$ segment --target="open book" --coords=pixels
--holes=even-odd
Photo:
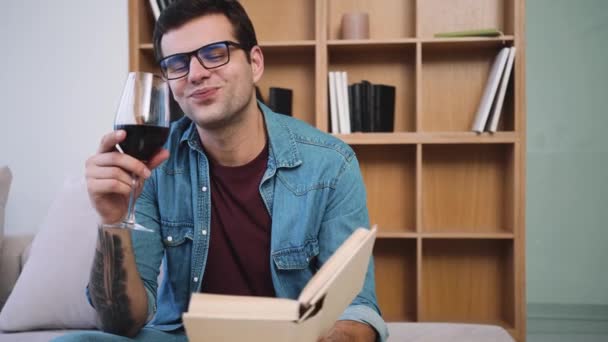
[[[280,298],[220,295],[197,293],[192,295],[188,311],[182,315],[189,341],[310,341],[314,341],[327,332],[356,296],[362,289],[376,235],[375,226],[372,230],[357,228],[343,243],[309,281],[300,294],[297,300]]]

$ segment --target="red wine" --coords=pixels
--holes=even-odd
[[[114,130],[119,130],[121,129],[126,131],[126,138],[119,144],[124,153],[129,155],[142,161],[147,161],[151,158],[158,152],[165,142],[169,133],[169,128],[167,127],[147,125],[116,125]]]

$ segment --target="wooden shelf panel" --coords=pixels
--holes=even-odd
[[[424,240],[422,246],[422,282],[424,289],[422,293],[420,320],[438,322],[469,322],[495,324],[508,328],[514,327],[514,295],[513,242],[500,240],[459,240],[446,239],[442,240]]]
[[[357,132],[350,134],[332,134],[351,145],[364,145],[415,144],[497,144],[514,143],[519,141],[519,137],[513,132],[498,132],[494,134],[479,134],[472,132],[430,132],[426,133],[408,132],[384,133],[365,133]]]
[[[512,233],[514,225],[514,184],[514,146],[507,144],[464,144],[462,145],[423,145],[422,153],[422,232],[463,233]],[[511,231],[503,231],[508,227]]]
[[[383,317],[386,321],[416,321],[417,296],[416,281],[417,276],[416,261],[416,240],[376,240],[374,248],[374,258],[376,285],[376,290],[378,298],[378,304],[382,311]]]
[[[154,73],[160,75],[161,73],[158,65],[155,60],[153,50],[152,49],[148,50],[144,50],[137,58],[137,66],[136,70],[130,70],[133,71],[141,71]]]
[[[492,65],[497,54],[504,45],[500,42],[494,40],[482,42],[478,41],[474,44],[470,42],[456,45],[450,43],[432,44],[422,47],[421,95],[422,99],[420,116],[422,131],[470,131],[491,70]],[[500,124],[500,130],[513,131],[514,105],[514,94],[512,84],[506,94]]]
[[[397,233],[412,232],[416,231],[416,202],[415,169],[416,151],[415,146],[398,146],[389,145],[385,146],[358,146],[354,147],[360,166],[367,192],[367,201],[371,225],[377,224],[379,233],[399,232]]]
[[[372,48],[388,48],[393,46],[408,45],[414,46],[417,43],[418,39],[412,38],[397,38],[395,39],[376,39],[354,40],[331,40],[327,42],[328,47],[335,51],[339,51],[340,47],[348,47],[350,51],[354,50],[358,47],[364,50],[368,50]]]
[[[418,1],[418,19],[420,23],[419,37],[433,37],[435,33],[443,32],[460,31],[484,28],[496,28],[508,35],[514,34],[514,25],[515,21],[514,14],[515,7],[514,0],[426,0],[422,1]]]
[[[420,233],[419,236],[424,239],[482,239],[489,240],[493,239],[498,240],[512,240],[516,237],[513,233]]]
[[[290,41],[258,41],[259,45],[264,49],[271,48],[279,48],[284,47],[288,48],[307,47],[313,47],[317,44],[315,40],[294,40]]]
[[[419,238],[424,239],[462,239],[469,240],[474,239],[493,240],[491,239],[500,240],[511,240],[515,239],[515,235],[512,233],[423,233],[411,232],[412,229],[403,228],[403,232],[396,231],[394,232],[379,232],[377,236],[378,239],[415,239]]]
[[[366,12],[369,16],[370,38],[375,39],[400,38],[415,37],[416,16],[415,9],[415,0],[382,0],[382,6],[378,6],[379,2],[376,0],[351,0],[347,1],[343,0],[327,0],[327,9],[328,25],[327,40],[341,39],[341,22],[343,14],[350,12]]]
[[[273,50],[275,49],[264,50],[265,67],[264,74],[261,79],[257,84],[263,96],[267,101],[270,87],[279,87],[288,88],[293,90],[293,116],[314,126],[315,120],[315,52],[314,47],[306,46],[298,48]]]
[[[301,40],[315,40],[315,18],[316,14],[315,1],[307,0],[293,0],[287,1],[265,0],[239,0],[247,12],[255,28],[258,41],[278,41]]]
[[[387,46],[371,49],[364,49],[360,46],[334,46],[328,47],[328,54],[329,62],[328,71],[347,71],[348,85],[366,80],[376,84],[383,84],[396,86],[394,130],[398,132],[415,131],[415,103],[416,99],[415,80],[415,45],[409,46]]]

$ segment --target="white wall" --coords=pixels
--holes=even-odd
[[[103,133],[112,129],[113,115],[128,68],[127,0],[2,0],[0,12],[0,35],[2,39],[2,50],[0,54],[0,165],[7,164],[12,168],[14,179],[7,207],[6,234],[32,233],[36,231],[55,195],[68,175],[84,174],[84,161],[94,152]]]

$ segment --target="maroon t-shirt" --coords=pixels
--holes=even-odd
[[[210,243],[201,291],[208,293],[275,297],[270,270],[270,235],[271,219],[259,192],[259,185],[267,167],[268,149],[266,145],[262,152],[253,160],[246,165],[235,167],[220,166],[217,162],[210,161],[211,197],[211,216]]]

